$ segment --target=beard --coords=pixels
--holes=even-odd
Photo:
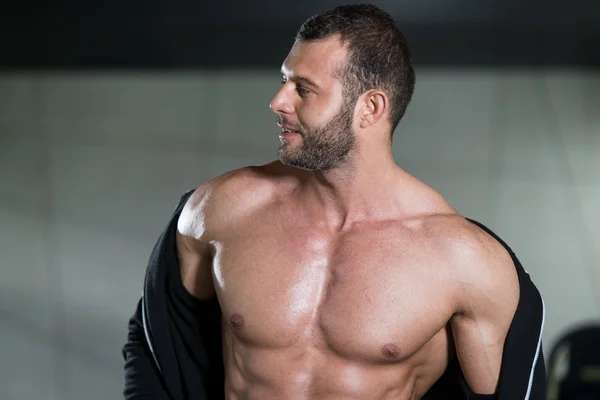
[[[280,118],[279,123],[291,127],[302,135],[301,144],[293,149],[286,141],[279,146],[278,158],[283,164],[311,171],[326,171],[340,166],[346,159],[350,151],[354,148],[356,139],[352,128],[353,116],[353,106],[346,100],[336,115],[324,125],[313,129],[305,129],[301,124],[291,124],[284,118]]]

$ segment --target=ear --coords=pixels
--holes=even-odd
[[[385,93],[379,90],[373,90],[364,94],[361,99],[361,110],[359,115],[361,128],[366,128],[376,123],[384,116],[387,111],[389,104],[387,96]]]

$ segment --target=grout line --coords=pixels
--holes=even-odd
[[[52,182],[52,168],[50,142],[48,135],[46,123],[45,101],[46,97],[45,88],[45,74],[30,75],[34,86],[32,104],[33,108],[32,115],[36,116],[39,139],[38,166],[42,197],[40,201],[43,240],[44,244],[44,258],[46,262],[46,266],[48,281],[48,301],[47,306],[51,307],[50,312],[53,322],[51,339],[53,345],[54,399],[62,399],[66,398],[64,391],[68,383],[62,344],[66,339],[64,328],[65,322],[64,311],[62,306],[63,290],[61,268],[58,261],[56,235],[54,229],[55,217],[53,208],[54,192]]]
[[[501,184],[504,171],[503,163],[505,151],[505,142],[503,139],[503,131],[505,127],[504,121],[506,111],[505,107],[506,99],[505,81],[507,75],[498,70],[494,87],[494,94],[492,102],[492,109],[490,115],[490,150],[489,181],[490,185],[488,201],[490,205],[490,218],[496,223],[500,218],[498,211],[498,206],[503,194],[497,187]]]

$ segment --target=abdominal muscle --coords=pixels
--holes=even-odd
[[[436,354],[444,335],[437,335],[431,342],[438,342],[433,346],[426,346],[407,360],[391,364],[366,362],[346,359],[326,348],[320,348],[306,344],[284,348],[259,348],[242,343],[230,330],[225,330],[223,337],[223,351],[225,366],[225,400],[282,400],[286,399],[303,400],[357,400],[361,399],[378,400],[418,400],[443,373],[447,360],[440,360]]]

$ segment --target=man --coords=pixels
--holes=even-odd
[[[180,280],[181,288],[168,284],[167,312],[171,327],[152,322],[152,305],[148,299],[149,322],[133,324],[138,333],[142,325],[156,337],[169,329],[174,342],[173,361],[185,356],[195,344],[209,350],[216,343],[222,344],[223,380],[206,378],[220,366],[206,361],[207,355],[195,356],[198,379],[217,382],[226,399],[420,399],[437,383],[454,361],[458,363],[465,396],[498,394],[508,335],[523,297],[523,277],[509,248],[483,227],[461,216],[437,192],[396,166],[392,153],[392,135],[411,99],[415,79],[408,46],[389,15],[372,5],[341,6],[305,21],[282,67],[283,85],[270,104],[280,127],[279,161],[232,171],[205,183],[182,201],[166,239],[173,237],[179,274],[166,280]],[[526,315],[532,325],[523,349],[528,364],[519,366],[521,398],[530,398],[533,386],[540,400],[544,373],[540,346],[542,314],[539,307]],[[149,346],[167,387],[169,370],[179,369],[176,397],[192,398],[190,367],[175,363],[166,371],[149,339]],[[210,344],[203,308],[217,301],[220,336]],[[130,336],[127,384],[140,387],[131,354],[141,355]],[[189,325],[196,326],[188,333],[178,333]],[[165,250],[154,250],[161,257]]]

